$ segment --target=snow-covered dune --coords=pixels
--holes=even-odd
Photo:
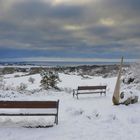
[[[59,114],[59,125],[49,128],[34,128],[30,129],[28,128],[24,128],[21,126],[34,125],[43,125],[52,123],[54,118],[42,117],[0,117],[0,139],[5,140],[41,140],[63,140],[61,139],[70,140],[94,140],[92,139],[101,140],[136,140],[140,140],[140,134],[139,132],[140,128],[140,105],[139,103],[127,106],[121,105],[115,107],[112,103],[112,96],[116,80],[116,77],[108,78],[96,77],[92,77],[84,78],[80,76],[76,75],[70,75],[59,73],[59,75],[61,82],[58,83],[58,87],[64,90],[58,91],[53,90],[45,91],[42,90],[37,93],[32,94],[28,94],[24,93],[22,94],[12,90],[4,91],[0,90],[0,95],[2,100],[55,100],[60,99]],[[27,89],[30,91],[40,88],[40,82],[41,78],[39,74],[35,74],[35,75],[16,77],[8,75],[8,78],[4,79],[6,86],[10,85],[13,87],[17,87],[21,83],[27,84]],[[107,85],[107,95],[100,96],[100,94],[83,95],[79,96],[79,100],[73,98],[71,90],[68,93],[68,89],[76,89],[78,85]],[[32,77],[36,80],[33,84],[28,81],[29,77]]]

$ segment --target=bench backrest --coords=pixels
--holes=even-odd
[[[59,100],[57,101],[0,101],[0,108],[58,108],[59,104]]]
[[[101,89],[99,90],[103,89],[106,89],[106,86],[78,86],[78,90],[96,90]]]

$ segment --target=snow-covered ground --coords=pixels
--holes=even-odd
[[[111,78],[93,77],[84,78],[80,76],[74,75],[68,75],[61,73],[59,75],[61,82],[57,85],[63,91],[58,91],[52,90],[46,91],[40,90],[40,82],[41,78],[39,74],[26,76],[16,77],[13,74],[9,75],[5,75],[4,81],[6,86],[10,88],[8,90],[0,91],[0,96],[1,100],[60,100],[59,113],[59,124],[49,128],[24,128],[24,126],[31,125],[41,125],[50,124],[54,122],[54,118],[50,117],[0,117],[0,140],[63,140],[61,139],[70,140],[94,140],[92,139],[101,140],[136,140],[140,140],[140,132],[139,134],[140,126],[140,103],[132,104],[128,106],[123,105],[115,106],[112,103],[112,96],[116,80],[116,77]],[[107,92],[106,96],[100,96],[100,94],[96,94],[80,95],[78,100],[72,97],[72,89],[76,89],[78,85],[107,85]],[[26,91],[22,93],[17,91],[16,90],[20,83],[26,83],[27,87]],[[33,84],[28,81],[29,77],[32,77],[36,80]],[[22,75],[21,73],[18,75]]]

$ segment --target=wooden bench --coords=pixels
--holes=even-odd
[[[55,120],[54,123],[57,124],[58,124],[58,114],[59,104],[59,100],[57,101],[0,101],[0,116],[55,116]],[[19,111],[12,111],[15,109],[19,109]]]
[[[78,88],[73,90],[73,98],[76,94],[78,100],[78,95],[81,94],[87,94],[100,93],[101,96],[103,92],[106,96],[106,90],[107,86],[103,86],[99,85],[101,86],[78,86]]]

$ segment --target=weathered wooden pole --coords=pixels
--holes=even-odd
[[[115,105],[119,105],[120,94],[120,90],[121,78],[122,69],[123,61],[123,56],[121,59],[121,62],[118,75],[115,87],[112,99],[113,104]]]

